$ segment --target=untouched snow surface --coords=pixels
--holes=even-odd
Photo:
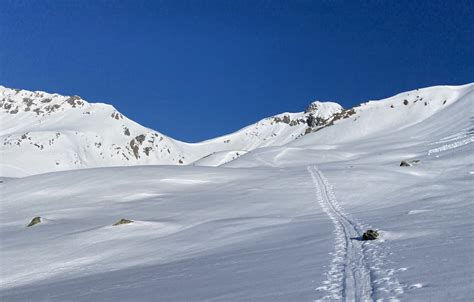
[[[220,167],[176,166],[148,166],[101,168],[51,173],[20,178],[3,178],[0,184],[1,201],[0,214],[0,301],[340,301],[469,301],[473,299],[474,269],[474,192],[472,188],[474,173],[474,90],[472,84],[458,87],[436,87],[419,90],[420,95],[430,103],[419,106],[416,95],[405,105],[406,94],[355,108],[355,113],[287,145],[255,149]],[[376,241],[362,242],[360,236],[368,227],[379,230],[382,236]],[[29,228],[25,227],[35,215],[43,217],[43,223]],[[400,160],[420,160],[412,167],[399,167]],[[131,224],[111,226],[121,218],[135,220]],[[209,161],[214,163],[228,156],[225,152]]]

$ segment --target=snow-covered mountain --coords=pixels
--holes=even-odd
[[[472,301],[473,261],[474,139],[474,84],[461,86],[437,86],[403,93],[387,99],[363,104],[352,109],[330,113],[299,139],[292,138],[306,132],[307,126],[298,120],[310,119],[308,113],[286,114],[264,120],[226,137],[227,144],[218,139],[191,145],[197,149],[220,144],[234,148],[215,152],[189,165],[113,167],[65,171],[25,177],[0,179],[0,301],[283,301]],[[71,103],[64,98],[55,110],[30,106],[4,108],[2,116],[6,136],[32,129],[40,129],[35,133],[77,131],[66,117],[82,123],[82,113],[95,109],[104,120],[104,128],[129,127],[130,136],[125,136],[124,145],[143,131],[138,124],[132,133],[132,122],[115,115],[112,106]],[[15,155],[29,139],[15,148],[1,155],[4,164],[18,165]],[[368,229],[377,229],[381,236],[375,241],[361,241],[361,234]],[[33,153],[32,165],[39,164],[53,153]],[[93,139],[98,130],[79,123],[78,127]],[[33,217],[39,217],[40,224],[26,227]],[[275,128],[251,137],[250,131],[266,129]],[[183,149],[190,146],[164,137]],[[122,218],[132,223],[113,226]],[[78,141],[69,146],[80,149],[82,141]],[[403,159],[413,166],[399,166]],[[200,167],[200,165],[221,165],[225,167]],[[37,121],[26,114],[32,110]],[[274,129],[280,130],[272,137]]]
[[[358,146],[375,145],[380,152],[402,149],[411,144],[437,144],[432,141],[438,139],[442,142],[448,137],[453,136],[452,142],[457,145],[470,144],[474,140],[472,123],[474,115],[474,83],[460,86],[435,86],[401,93],[386,99],[367,102],[348,110],[335,114],[322,126],[315,128],[313,133],[289,143],[282,147],[274,147],[247,153],[239,161],[227,163],[226,167],[243,167],[248,165],[253,166],[263,164],[258,159],[264,154],[268,157],[273,154],[273,159],[281,165],[286,157],[292,160],[286,164],[293,166],[296,160],[295,153],[302,148],[306,148],[305,154],[300,154],[303,162],[312,155],[307,153],[307,148],[318,149],[324,148],[328,151],[324,155],[325,159],[338,158],[342,155],[337,153],[341,146],[352,151],[345,156],[354,157]],[[405,157],[414,157],[414,154],[401,154],[395,160]],[[361,151],[361,156],[365,156],[367,151]]]
[[[161,133],[142,126],[130,120],[110,105],[99,103],[89,103],[77,96],[64,96],[42,92],[33,92],[25,90],[11,89],[0,86],[0,176],[23,176],[40,173],[81,168],[132,165],[169,164],[186,165],[206,157],[200,164],[215,165],[222,162],[222,156],[216,161],[211,159],[224,153],[235,154],[228,159],[260,147],[282,145],[308,133],[324,120],[342,111],[342,107],[335,103],[313,102],[304,113],[283,113],[260,121],[231,134],[199,143],[191,144],[175,140]]]
[[[343,109],[338,103],[317,101],[310,104],[304,112],[294,113],[284,113],[270,117],[230,134],[198,143],[186,143],[171,138],[161,133],[142,126],[130,120],[110,105],[99,103],[89,103],[77,96],[68,96],[0,87],[0,176],[16,177],[48,172],[84,168],[137,165],[185,165],[190,164],[212,166],[225,164],[250,151],[264,147],[282,146],[295,141],[293,145],[298,146],[307,142],[333,144],[352,141],[369,136],[383,136],[395,131],[420,123],[457,102],[463,95],[472,91],[473,84],[461,86],[439,86],[405,92],[384,100],[372,101],[350,109]],[[318,135],[306,135],[317,131]],[[254,152],[246,156],[254,156]]]

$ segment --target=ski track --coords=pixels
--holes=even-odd
[[[325,294],[322,298],[315,301],[382,301],[386,299],[393,301],[398,301],[397,296],[405,292],[395,276],[396,272],[403,271],[408,268],[394,269],[386,269],[385,265],[390,262],[386,259],[388,253],[380,247],[380,242],[364,242],[360,241],[362,230],[371,227],[358,224],[347,215],[338,203],[331,185],[322,172],[316,166],[306,168],[311,175],[316,191],[316,197],[324,212],[329,216],[335,227],[335,250],[331,253],[333,257],[329,269],[326,273],[327,279],[316,290]]]
[[[472,136],[465,139],[453,142],[453,143],[443,145],[443,146],[437,148],[431,149],[428,151],[428,155],[445,151],[457,148],[474,142],[474,136]]]
[[[457,148],[474,142],[474,129],[473,125],[474,123],[474,119],[471,117],[471,126],[467,128],[462,129],[459,133],[442,138],[436,142],[429,145],[435,145],[444,144],[442,146],[428,150],[428,155],[430,155]]]

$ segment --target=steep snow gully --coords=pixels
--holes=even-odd
[[[362,226],[350,219],[338,203],[331,185],[322,172],[314,165],[307,168],[311,176],[315,187],[317,201],[333,223],[335,228],[335,249],[330,267],[327,273],[327,279],[316,290],[324,293],[322,301],[342,300],[347,301],[373,301],[379,297],[379,292],[383,292],[385,297],[396,301],[396,296],[403,293],[402,287],[393,274],[394,270],[384,270],[380,266],[385,254],[376,243],[361,241]]]

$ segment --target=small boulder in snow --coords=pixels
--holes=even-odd
[[[36,218],[35,216],[27,226],[28,227],[29,227],[33,226],[42,222],[41,217],[37,216]]]
[[[412,166],[420,163],[420,160],[414,159],[415,160],[403,161],[405,160],[401,161],[400,166]]]
[[[409,167],[407,166],[412,166],[412,164],[411,164],[406,161],[401,161],[400,166],[403,167],[401,166]]]
[[[379,233],[375,230],[368,229],[364,234],[363,233],[362,240],[366,241],[367,240],[374,240],[378,238],[379,237]]]
[[[122,218],[123,219],[121,219],[112,225],[115,226],[121,225],[124,224],[128,224],[133,223],[133,220],[130,220]]]

